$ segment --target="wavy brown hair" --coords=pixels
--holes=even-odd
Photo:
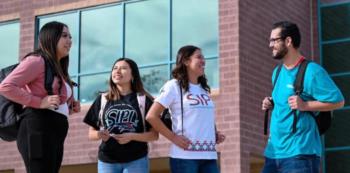
[[[138,66],[132,59],[127,58],[123,57],[125,58],[120,58],[115,61],[112,67],[112,69],[109,81],[109,89],[107,92],[106,99],[109,100],[119,100],[120,98],[120,92],[118,89],[117,85],[113,82],[112,77],[112,72],[114,67],[117,62],[124,61],[128,64],[131,69],[131,72],[133,80],[129,82],[131,82],[131,90],[136,93],[139,93],[144,94],[150,98],[152,99],[152,96],[144,89],[143,85],[139,71]]]
[[[201,50],[200,48],[192,45],[188,45],[181,47],[178,51],[176,59],[176,65],[172,72],[172,76],[179,81],[179,83],[184,90],[187,91],[189,90],[189,79],[187,71],[187,66],[186,68],[185,62],[190,59],[190,58],[194,53],[197,50]],[[210,93],[210,88],[208,84],[207,85],[207,80],[205,74],[201,75],[203,76],[198,77],[198,82],[204,90],[205,90]]]

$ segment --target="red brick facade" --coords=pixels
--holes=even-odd
[[[283,1],[279,0],[262,1],[252,0],[219,0],[219,36],[220,86],[219,90],[215,91],[214,98],[216,106],[217,128],[226,135],[226,141],[218,147],[220,154],[220,167],[222,173],[241,173],[258,172],[262,163],[262,155],[265,144],[263,133],[263,113],[260,108],[262,98],[268,94],[271,86],[270,75],[275,63],[271,57],[271,51],[268,47],[268,40],[272,24],[277,21],[288,20],[296,22],[301,30],[302,38],[301,51],[307,57],[318,57],[317,10],[317,4],[316,0]],[[116,2],[118,0],[1,0],[0,5],[0,22],[16,19],[20,19],[20,56],[32,51],[34,46],[35,16],[40,15]],[[90,105],[83,105],[82,112],[77,115],[72,115],[69,119],[70,126],[68,136],[66,140],[63,165],[76,165],[96,163],[97,147],[99,142],[92,142],[87,139],[88,127],[82,123],[82,119]],[[16,143],[0,142],[0,171],[14,169],[16,173],[24,173],[25,169],[17,150]],[[166,157],[168,152],[169,144],[162,136],[160,140],[151,144],[150,158]]]

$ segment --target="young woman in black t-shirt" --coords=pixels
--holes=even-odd
[[[149,173],[148,157],[147,156],[148,152],[147,141],[158,140],[158,133],[154,131],[148,123],[144,121],[144,118],[141,112],[145,110],[145,115],[152,104],[152,97],[144,90],[137,65],[133,60],[126,58],[120,58],[114,63],[109,82],[109,89],[106,93],[102,94],[97,97],[84,118],[84,122],[91,126],[89,129],[89,138],[93,140],[98,140],[102,139],[98,153],[98,173],[122,173],[126,172],[133,173]],[[143,95],[145,104],[139,103],[138,99],[141,100],[139,95]],[[106,101],[103,109],[103,102],[101,103],[101,97],[105,97]],[[103,110],[100,116],[101,105]]]

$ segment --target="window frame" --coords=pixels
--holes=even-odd
[[[125,30],[126,6],[129,4],[141,2],[146,1],[151,1],[149,0],[128,0],[130,1],[125,1],[95,6],[96,7],[90,7],[71,10],[55,13],[36,16],[35,23],[35,38],[39,38],[38,37],[40,20],[43,19],[66,14],[76,13],[77,17],[79,20],[77,25],[78,29],[78,38],[76,39],[78,42],[78,62],[77,66],[78,70],[77,74],[71,75],[71,78],[79,84],[80,84],[81,77],[84,77],[96,75],[109,73],[112,71],[108,67],[107,70],[98,71],[82,73],[81,70],[81,62],[80,64],[81,58],[81,27],[82,29],[81,22],[82,18],[81,17],[83,12],[88,11],[110,7],[115,6],[122,6],[122,32],[121,34],[122,56],[125,57],[125,48],[126,42],[125,35],[126,37]],[[169,22],[168,20],[169,29],[168,34],[169,32],[168,41],[169,41],[168,56],[164,62],[160,63],[155,62],[144,65],[145,64],[138,64],[140,70],[165,65],[167,66],[168,74],[167,73],[168,78],[166,79],[171,79],[171,75],[172,65],[176,63],[175,59],[171,57],[173,51],[178,51],[172,49],[173,45],[173,28],[172,24],[173,12],[172,6],[173,0],[168,0],[169,4]],[[217,50],[217,54],[209,55],[205,55],[205,60],[219,60],[219,41],[218,41],[216,48]],[[75,97],[80,100],[81,92],[80,87],[74,91]],[[220,74],[219,66],[219,61],[218,61],[218,65],[216,69],[212,69],[219,72],[217,78],[219,78]],[[94,100],[88,100],[82,103],[92,103]],[[38,44],[37,39],[35,39],[35,48]],[[216,87],[213,89],[219,88],[220,84],[218,82]],[[217,38],[219,40],[219,31],[218,29]],[[219,14],[216,15],[217,21],[219,17]],[[216,26],[219,27],[219,25]]]

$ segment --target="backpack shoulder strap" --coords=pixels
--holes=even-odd
[[[277,70],[273,81],[273,85],[272,92],[275,86],[279,75],[283,64],[278,64],[280,65],[277,65],[276,69],[277,67],[276,71]]]
[[[145,119],[145,106],[146,98],[145,94],[139,93],[137,93],[137,98],[139,106],[139,108],[140,110],[143,123],[143,127],[145,133],[146,130]]]
[[[48,95],[53,95],[53,90],[52,86],[54,79],[55,74],[52,66],[45,58],[43,58],[45,63],[45,81],[44,85],[46,90],[47,90]]]
[[[303,60],[301,63],[297,73],[296,79],[294,83],[294,90],[296,95],[300,95],[303,91],[304,87],[303,86],[305,74],[307,66],[309,62],[308,60]]]
[[[274,89],[279,75],[283,64],[279,64],[275,67],[276,71],[275,76],[273,82],[273,84],[271,92],[272,93]],[[264,118],[264,135],[267,135],[268,124],[269,110],[270,109],[266,109],[265,111]]]
[[[303,86],[305,74],[307,65],[308,65],[309,61],[305,59],[300,63],[300,64],[295,81],[294,82],[294,87],[295,95],[296,95],[300,96],[303,91]],[[297,116],[297,111],[295,110],[293,110],[293,121],[292,132],[294,133],[296,132]]]
[[[183,116],[184,112],[183,114],[184,110],[183,105],[183,94],[182,87],[183,86],[179,85],[180,91],[181,106],[181,123],[182,127],[181,130],[181,134],[184,135],[183,128],[184,130],[183,124],[184,114]]]
[[[102,93],[101,96],[100,108],[99,115],[100,127],[101,125],[103,129],[104,127],[103,114],[105,106],[107,102],[107,101],[106,97],[107,93]]]
[[[184,128],[183,123],[184,125],[183,121],[184,122],[183,118],[184,120],[184,114],[183,116],[184,112],[183,99],[183,89],[181,83],[183,83],[179,80],[177,80],[177,84],[179,88],[180,93],[180,97],[181,111],[181,135],[185,134],[184,133]]]

